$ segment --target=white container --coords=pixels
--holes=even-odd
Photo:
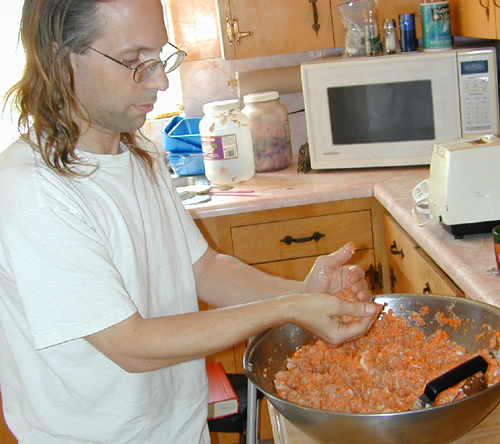
[[[241,112],[239,100],[227,100],[208,103],[203,106],[204,116],[201,120],[199,126],[204,157],[205,173],[211,184],[222,185],[232,184],[248,180],[255,174],[255,166],[249,118]]]
[[[252,136],[256,170],[258,172],[266,172],[284,169],[290,165],[292,158],[292,152],[289,123],[287,108],[279,102],[279,93],[275,91],[264,92],[245,95],[243,99],[246,107],[241,111],[249,117]]]

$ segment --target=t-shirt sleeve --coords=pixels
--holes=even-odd
[[[92,334],[120,322],[133,315],[138,310],[124,288],[123,280],[115,266],[101,238],[82,220],[69,211],[43,208],[21,218],[6,228],[2,234],[2,241],[8,254],[7,260],[14,277],[19,297],[17,310],[23,310],[33,339],[35,348],[40,349]]]

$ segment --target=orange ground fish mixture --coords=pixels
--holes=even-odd
[[[449,370],[479,354],[489,362],[489,368],[486,377],[488,386],[500,381],[500,362],[493,358],[489,350],[485,349],[473,354],[451,340],[443,330],[438,330],[431,336],[426,339],[420,330],[412,326],[403,318],[388,310],[372,327],[368,333],[364,336],[335,348],[328,346],[320,340],[311,345],[300,347],[288,361],[287,370],[278,372],[275,377],[275,385],[279,397],[291,402],[312,408],[330,411],[353,413],[389,413],[413,410],[417,408],[417,401],[428,382]],[[460,384],[438,396],[435,404],[443,404],[452,401],[460,388]]]

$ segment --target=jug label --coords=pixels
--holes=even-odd
[[[205,160],[224,160],[238,158],[237,139],[235,134],[228,134],[230,135],[218,136],[202,136],[201,138],[203,154]]]
[[[421,4],[421,11],[423,35],[423,44],[424,50],[434,50],[447,49],[452,47],[452,43],[449,2],[442,2],[438,3],[425,3]]]

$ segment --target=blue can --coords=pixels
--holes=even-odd
[[[399,15],[399,19],[401,42],[401,52],[413,52],[418,50],[418,41],[416,36],[415,23],[415,13],[408,13]]]

